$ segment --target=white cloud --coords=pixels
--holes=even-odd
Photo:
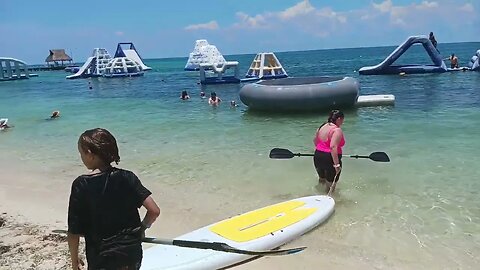
[[[198,30],[202,29],[211,30],[217,30],[219,27],[218,23],[215,21],[209,21],[211,22],[200,24],[196,24],[187,26],[183,29],[190,31]]]
[[[291,7],[286,9],[286,10],[279,13],[279,17],[282,19],[289,19],[294,18],[298,16],[301,16],[306,15],[314,11],[315,11],[315,9],[310,3],[308,0],[305,0]]]
[[[267,20],[265,17],[270,15],[257,15],[252,17],[245,13],[241,12],[237,12],[236,15],[240,22],[234,25],[238,27],[251,28],[266,28],[268,27]]]
[[[430,2],[428,1],[424,1],[419,5],[418,6],[419,9],[426,8],[437,8],[439,6],[437,2],[432,1]]]
[[[224,29],[227,36],[235,40],[236,34],[266,39],[268,36],[269,44],[289,44],[293,47],[301,43],[316,44],[320,46],[328,46],[343,42],[343,46],[351,46],[395,42],[400,42],[407,36],[427,33],[433,30],[445,39],[454,37],[459,40],[471,40],[475,30],[473,24],[478,18],[474,12],[476,7],[470,0],[422,0],[399,5],[399,1],[389,0],[374,0],[369,4],[358,9],[346,11],[339,11],[327,6],[314,6],[309,0],[300,0],[295,4],[282,10],[251,14],[236,12],[236,22],[230,27]],[[455,16],[463,20],[450,20],[452,12],[455,12]],[[460,35],[457,29],[465,29]]]
[[[467,12],[471,12],[471,13],[475,12],[475,10],[474,6],[470,3],[466,3],[466,4],[460,7],[459,10],[462,11]]]
[[[311,5],[311,4],[308,0],[304,0],[282,11],[272,12],[267,12],[255,15],[252,16],[242,12],[237,12],[238,22],[233,25],[233,27],[253,30],[272,29],[287,29],[297,30],[303,33],[307,33],[314,36],[325,37],[338,28],[344,26],[348,20],[344,13],[339,13],[328,7],[318,9]]]
[[[379,4],[373,3],[372,4],[374,8],[374,9],[378,10],[383,13],[386,13],[391,11],[393,6],[393,4],[391,0],[385,0],[385,1]]]

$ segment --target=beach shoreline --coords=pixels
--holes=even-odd
[[[68,269],[69,261],[67,245],[63,237],[51,235],[53,229],[65,229],[70,185],[77,175],[86,172],[81,166],[75,166],[55,173],[47,168],[42,168],[29,165],[28,169],[22,168],[22,161],[13,157],[7,158],[0,158],[3,173],[0,182],[0,205],[1,213],[6,225],[1,227],[1,245],[9,250],[1,256],[6,256],[0,269],[16,269],[20,266],[26,269]],[[375,243],[374,233],[358,237],[372,237],[372,245],[390,246],[383,252],[374,248],[370,250],[357,246],[348,244],[341,232],[344,228],[332,228],[337,212],[328,222],[284,247],[308,246],[306,250],[300,254],[278,257],[265,257],[235,267],[235,269],[312,269],[322,266],[332,269],[414,269],[431,266],[436,256],[425,257],[425,261],[419,261],[415,258],[402,257],[401,253],[397,254],[390,253],[392,243]],[[267,205],[267,201],[253,201],[245,207],[232,203],[232,197],[220,190],[207,195],[200,192],[188,193],[185,189],[196,190],[195,185],[183,184],[171,186],[159,183],[147,178],[141,181],[151,190],[162,211],[159,218],[152,228],[147,231],[147,236],[154,236],[166,238],[172,238],[216,221],[250,210]],[[15,248],[22,248],[25,252],[15,252]],[[250,199],[247,194],[243,194],[245,198],[242,202]],[[53,249],[56,255],[52,256]],[[440,267],[435,269],[448,269]]]

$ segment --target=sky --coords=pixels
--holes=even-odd
[[[433,30],[438,43],[480,41],[480,0],[434,0],[430,1],[402,0],[262,0],[184,0],[178,1],[160,0],[128,1],[124,0],[106,1],[91,0],[73,1],[62,1],[56,0],[36,1],[0,0],[0,57],[14,57],[32,64],[44,63],[50,49],[62,48],[78,62],[84,62],[95,47],[105,48],[113,55],[118,42],[133,42],[143,58],[188,57],[197,39],[207,39],[209,43],[215,45],[223,55],[307,50],[398,45],[411,35],[426,35]]]

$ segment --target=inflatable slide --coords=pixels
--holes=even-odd
[[[440,54],[430,41],[427,36],[411,36],[399,46],[383,61],[377,65],[373,66],[362,67],[358,72],[362,75],[373,75],[396,74],[405,73],[405,74],[428,73],[439,73],[448,71],[446,66]],[[409,49],[413,44],[422,44],[432,61],[434,65],[412,65],[394,66],[393,63]]]
[[[126,57],[133,60],[139,64],[143,71],[150,70],[151,70],[151,67],[146,66],[143,61],[143,60],[138,53],[133,44],[134,43],[118,43],[116,52],[114,56],[114,58],[121,57]],[[128,45],[128,49],[123,49],[125,48],[121,47],[125,45]]]

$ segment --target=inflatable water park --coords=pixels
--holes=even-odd
[[[359,96],[360,87],[359,83],[355,78],[347,77],[311,76],[313,77],[293,77],[271,80],[262,80],[258,82],[244,85],[239,92],[240,99],[249,109],[261,111],[282,112],[320,111],[335,108],[345,108],[365,106],[377,106],[394,105],[395,97],[392,95],[375,95]]]
[[[473,57],[472,55],[472,57],[469,63],[469,68],[473,71],[480,71],[480,48]]]
[[[288,75],[278,59],[272,51],[267,53],[263,52],[264,53],[258,53],[254,58],[244,78],[240,80],[239,72],[238,61],[224,61],[220,63],[213,62],[201,63],[199,64],[200,78],[200,84],[223,84],[232,83],[251,82],[260,80],[264,80],[284,78],[288,77]],[[232,75],[225,74],[229,69],[234,70]]]
[[[199,65],[200,81],[201,85],[212,84],[226,84],[233,83],[235,84],[240,83],[239,74],[239,66],[238,68],[239,62],[237,61],[226,61],[222,63],[202,63]],[[231,73],[229,70],[233,70],[233,74],[228,74]]]
[[[0,57],[0,81],[4,81],[24,79],[28,79],[31,77],[36,77],[39,75],[31,73],[27,64],[23,61],[18,59],[6,57]]]
[[[434,46],[428,37],[423,35],[417,36],[410,36],[388,56],[380,63],[374,66],[367,66],[359,69],[359,74],[364,75],[377,75],[400,74],[410,74],[433,73],[439,73],[462,70],[478,70],[478,58],[472,57],[472,61],[471,67],[448,68],[438,50]],[[432,65],[393,65],[396,60],[400,57],[410,48],[416,44],[421,44],[432,61]]]
[[[246,79],[242,79],[242,82],[253,80],[263,80],[285,78],[289,76],[274,53],[270,52],[266,53],[263,53],[258,53],[254,58],[245,76]]]
[[[202,39],[200,40],[196,40],[194,50],[190,53],[186,64],[184,68],[185,71],[196,71],[200,70],[200,64],[216,64],[220,65],[226,62],[225,58],[223,56],[219,51],[215,45],[210,45],[206,39]],[[210,66],[205,66],[206,69]]]
[[[92,54],[78,70],[73,69],[71,70],[77,73],[65,77],[68,79],[73,79],[95,77],[104,77],[108,78],[123,77],[129,77],[142,76],[146,70],[151,70],[151,68],[145,65],[142,58],[140,56],[132,43],[119,43],[117,46],[116,52],[113,59],[105,48],[95,48],[92,53]]]

